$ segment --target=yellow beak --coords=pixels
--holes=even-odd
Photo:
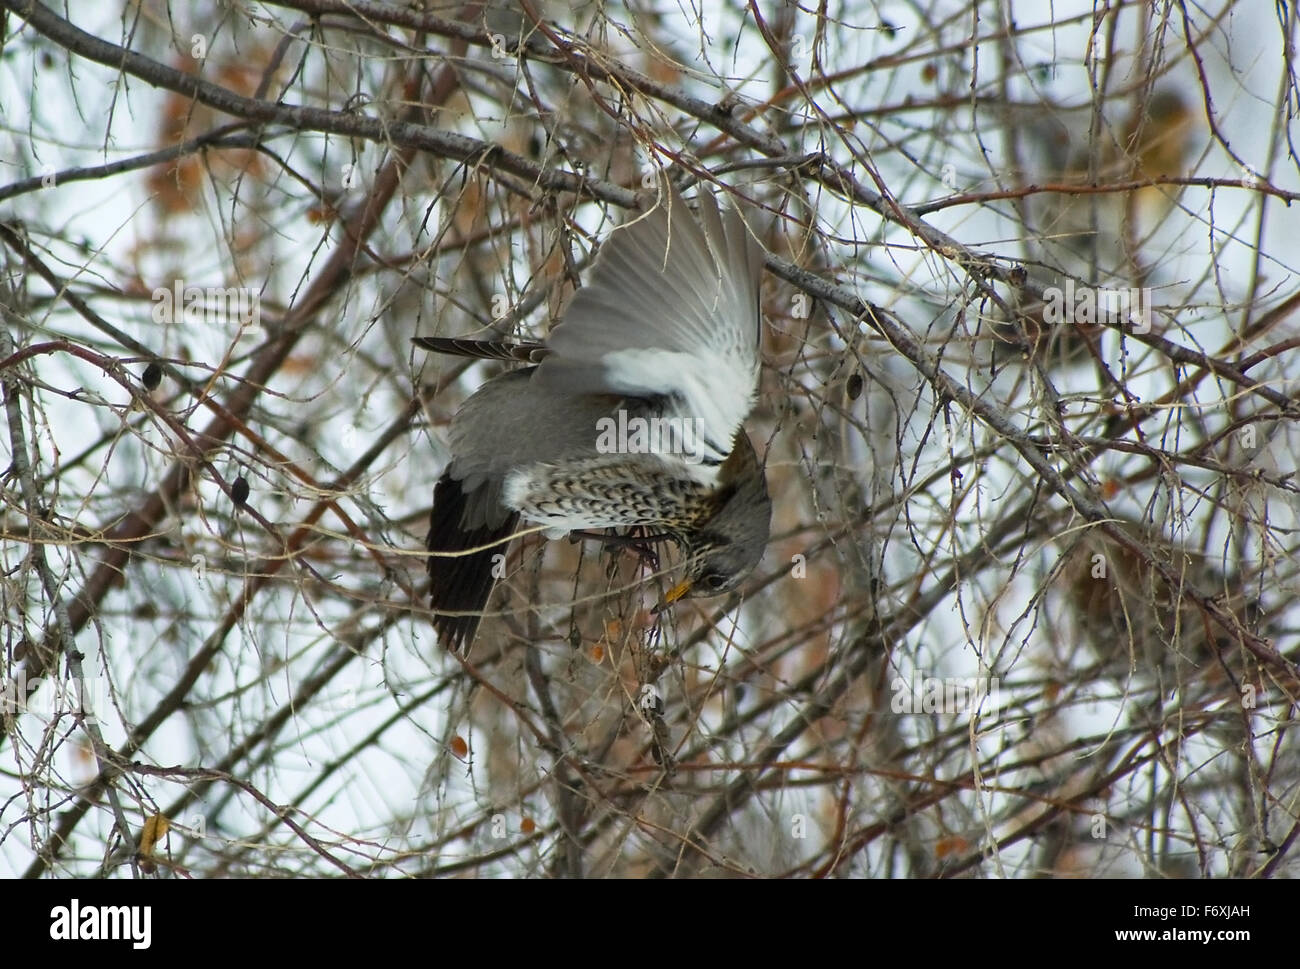
[[[656,606],[653,612],[657,613],[668,606],[680,599],[688,593],[692,586],[692,580],[688,578],[682,580],[667,592],[662,602]]]

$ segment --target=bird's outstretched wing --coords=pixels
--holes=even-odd
[[[552,352],[541,361],[535,378],[547,386],[566,393],[604,393],[664,400],[664,416],[696,419],[705,446],[704,464],[717,467],[731,451],[734,436],[753,405],[757,389],[760,333],[759,286],[764,252],[734,207],[722,212],[710,190],[700,191],[696,216],[670,183],[653,209],[615,230],[601,247],[587,284],[576,294],[547,342]]]

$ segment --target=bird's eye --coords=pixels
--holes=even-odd
[[[718,591],[724,586],[726,581],[725,577],[718,573],[710,572],[701,576],[700,580],[700,584],[712,591]]]

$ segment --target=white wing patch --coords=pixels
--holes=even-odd
[[[608,353],[604,358],[605,370],[610,384],[622,388],[633,394],[664,395],[670,399],[663,416],[693,421],[703,447],[703,466],[715,469],[730,454],[735,433],[753,406],[756,389],[756,376],[751,365],[733,355],[715,353],[715,348],[698,353],[657,349],[637,348]]]

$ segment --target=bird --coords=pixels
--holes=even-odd
[[[759,562],[770,534],[771,502],[762,465],[743,425],[757,399],[762,321],[759,294],[764,254],[737,206],[721,208],[710,189],[698,190],[695,214],[666,177],[644,209],[612,232],[599,248],[586,284],[577,291],[544,343],[414,337],[424,350],[529,364],[489,379],[462,404],[450,423],[450,461],[435,486],[426,544],[433,626],[443,647],[460,653],[472,643],[511,541],[522,524],[554,538],[569,533],[591,538],[590,530],[636,526],[677,544],[685,564],[683,578],[666,593],[657,609],[685,597],[715,596],[737,588]]]
[[[1130,263],[1146,230],[1168,213],[1176,196],[1177,184],[1154,184],[1186,175],[1198,130],[1191,106],[1177,89],[1160,89],[1140,99],[1114,135],[1084,144],[1071,140],[1071,128],[1056,118],[1042,118],[1019,127],[1042,158],[1035,179],[1082,187],[1146,179],[1152,183],[1134,191],[1069,193],[1050,190],[1037,197],[1031,212],[1037,230],[1020,285],[1013,286],[1007,301],[1013,318],[993,323],[993,360],[996,365],[1019,359],[1037,359],[1052,367],[1065,368],[1093,358],[1106,327],[1097,320],[1077,320],[1064,325],[1044,317],[1045,302],[1036,294],[1052,286],[1060,293],[1068,285],[1060,269],[1084,281],[1098,277],[1103,284],[1122,290],[1146,284],[1134,281]],[[1074,133],[1087,127],[1076,115],[1071,116]]]
[[[1173,576],[1173,583],[1126,546],[1094,526],[1065,550],[1058,580],[1075,615],[1079,637],[1107,667],[1156,676],[1168,683],[1184,683],[1199,672],[1218,670],[1220,658],[1234,652],[1242,636],[1260,633],[1261,604],[1251,595],[1242,574],[1222,571],[1206,556],[1170,540],[1153,527],[1124,517],[1113,522],[1118,529],[1148,550]],[[1215,599],[1232,619],[1232,629],[1223,629],[1196,604],[1192,590]]]

